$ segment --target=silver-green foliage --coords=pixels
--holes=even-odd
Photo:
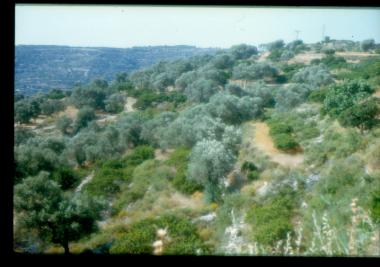
[[[292,79],[294,82],[301,83],[306,83],[311,85],[314,87],[319,87],[319,86],[331,84],[333,81],[332,75],[330,73],[328,69],[325,65],[321,64],[317,65],[314,65],[308,66],[299,70],[299,71],[294,74]]]
[[[209,201],[216,201],[220,195],[223,186],[222,181],[225,175],[234,166],[235,157],[231,151],[225,147],[222,142],[215,140],[206,140],[206,139],[197,143],[194,147],[191,153],[189,166],[188,169],[188,178],[196,180],[205,186],[206,193],[209,198]]]

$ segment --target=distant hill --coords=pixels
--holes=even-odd
[[[78,82],[83,84],[97,78],[101,78],[107,80],[112,80],[117,72],[130,72],[153,64],[161,60],[170,60],[190,57],[195,55],[204,54],[214,54],[218,49],[214,48],[199,48],[192,46],[179,45],[177,46],[158,46],[136,47],[123,49],[119,48],[100,48],[38,45],[18,45],[15,49],[15,90],[27,95],[30,95],[40,91],[46,91],[53,88],[68,89]]]

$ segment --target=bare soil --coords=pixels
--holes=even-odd
[[[137,99],[132,97],[127,97],[127,101],[124,107],[124,111],[127,112],[132,112],[136,110],[133,107],[133,106],[137,101]]]
[[[160,160],[164,160],[168,159],[170,155],[174,150],[175,149],[167,149],[164,151],[161,149],[155,149],[155,159]]]
[[[302,163],[304,158],[303,154],[299,153],[295,154],[291,154],[285,153],[275,148],[273,141],[269,134],[269,128],[267,124],[263,122],[257,122],[253,123],[255,130],[253,142],[255,146],[269,157],[273,161],[278,163],[283,166],[293,168],[297,166]]]

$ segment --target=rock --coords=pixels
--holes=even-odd
[[[211,212],[213,213],[210,213],[206,215],[199,217],[198,220],[203,221],[209,222],[213,221],[216,217],[216,213],[215,212]]]

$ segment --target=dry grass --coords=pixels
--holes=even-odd
[[[270,54],[270,52],[265,52],[261,54],[257,61],[260,62],[267,60],[267,58]]]
[[[154,155],[155,153],[155,159],[158,160],[167,160],[172,152],[175,150],[173,149],[166,149],[165,151],[161,149],[155,149]]]
[[[58,117],[64,116],[65,115],[71,118],[71,119],[75,119],[77,115],[78,111],[78,109],[73,106],[69,105],[71,106],[67,106],[67,108],[65,110],[58,113]]]
[[[305,53],[297,54],[296,56],[288,61],[289,64],[300,63],[306,64],[310,64],[310,62],[314,59],[320,59],[324,57],[324,54],[311,52],[307,52]]]
[[[372,95],[375,97],[380,98],[380,87],[378,89],[377,87],[377,91]]]
[[[345,52],[338,52],[334,53],[338,56],[347,57],[364,57],[379,56],[378,54],[374,54],[366,52],[359,52],[347,51]]]

